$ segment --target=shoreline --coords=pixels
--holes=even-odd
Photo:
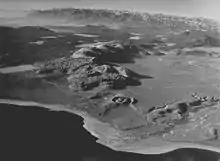
[[[136,142],[132,144],[130,144],[128,148],[125,143],[125,145],[119,145],[118,142],[115,144],[113,143],[107,144],[102,141],[111,137],[110,139],[117,137],[118,134],[116,129],[110,127],[109,125],[89,116],[85,113],[83,113],[79,111],[75,111],[67,108],[63,105],[42,104],[40,103],[29,101],[12,100],[8,99],[0,99],[0,104],[9,104],[21,106],[33,106],[42,107],[55,112],[62,111],[75,114],[83,118],[83,125],[84,129],[88,131],[89,133],[97,138],[97,144],[101,144],[108,147],[113,150],[122,152],[126,152],[140,154],[161,154],[170,152],[178,149],[187,148],[192,148],[204,150],[207,150],[220,153],[220,148],[207,145],[203,145],[198,143],[194,143],[172,142],[167,142],[157,138],[152,137],[148,139],[144,140],[141,140],[141,143]],[[148,145],[153,143],[154,145],[156,143],[164,146],[150,146]],[[112,134],[114,135],[105,135],[106,131]]]
[[[14,73],[23,72],[30,71],[38,69],[38,67],[32,65],[28,65],[29,64],[25,65],[11,66],[2,67],[2,69],[0,66],[0,74],[7,74]]]

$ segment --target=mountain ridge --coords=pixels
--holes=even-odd
[[[135,25],[139,24],[142,25],[146,25],[146,23],[153,25],[161,25],[170,27],[175,28],[181,26],[181,25],[190,28],[197,28],[209,30],[217,29],[218,28],[218,24],[215,20],[207,18],[197,17],[191,17],[179,16],[157,13],[159,14],[152,14],[145,12],[143,12],[124,10],[98,9],[78,8],[56,8],[52,9],[38,10],[33,10],[27,15],[31,17],[50,18],[62,18],[62,19],[66,18],[66,21],[71,22],[78,20],[78,21],[83,19],[84,20],[91,22],[106,23],[110,23],[108,24],[114,23],[118,24],[122,23],[125,25]]]

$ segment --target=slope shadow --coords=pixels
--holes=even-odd
[[[147,75],[141,74],[127,68],[125,68],[128,74],[129,75],[133,78],[142,79],[153,79],[155,78],[149,75]],[[118,63],[108,62],[103,63],[105,64],[118,67],[124,67],[120,64]]]
[[[208,151],[195,149],[182,149],[164,154],[156,155],[145,155],[121,152],[117,152],[110,149],[95,142],[96,138],[92,136],[82,127],[83,123],[83,119],[73,114],[62,112],[52,112],[46,109],[35,107],[26,107],[1,104],[0,107],[0,122],[1,132],[0,137],[2,153],[6,156],[9,161],[12,156],[18,160],[50,160],[55,159],[55,160],[88,161],[157,161],[188,161],[186,160],[195,161],[205,161],[207,160],[216,161],[220,158],[220,154]]]
[[[153,79],[155,78],[149,75],[140,74],[135,72],[131,70],[129,70],[129,75],[130,73],[131,77],[134,77],[140,79]]]

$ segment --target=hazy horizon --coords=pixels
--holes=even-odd
[[[110,0],[112,1],[106,0],[75,0],[71,1],[67,0],[60,1],[54,0],[48,1],[38,0],[20,0],[16,1],[10,0],[0,0],[0,9],[9,10],[20,10],[18,11],[24,10],[39,9],[62,8],[72,7],[81,8],[92,8],[101,9],[99,8],[108,9],[114,9],[133,10],[141,12],[157,13],[161,13],[175,15],[194,17],[201,17],[212,18],[220,21],[220,10],[218,10],[218,6],[220,6],[220,0],[144,0],[134,0],[136,1],[128,0]]]

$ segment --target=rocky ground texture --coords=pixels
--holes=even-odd
[[[160,135],[160,136],[170,131],[177,125],[181,125],[189,121],[190,116],[198,111],[202,110],[207,107],[214,106],[219,103],[219,98],[215,97],[200,97],[195,94],[191,94],[195,99],[172,103],[150,108],[146,108],[147,110],[140,109],[137,104],[138,100],[125,92],[127,86],[141,86],[141,79],[152,78],[149,76],[145,76],[134,72],[116,63],[124,63],[124,54],[129,53],[135,54],[135,48],[131,46],[125,45],[117,41],[109,41],[111,42],[98,43],[80,49],[73,53],[72,56],[60,58],[37,64],[39,68],[37,71],[37,75],[45,79],[53,78],[55,76],[65,78],[70,90],[75,92],[79,92],[83,95],[88,92],[92,92],[87,99],[92,102],[98,112],[95,115],[103,121],[111,123],[117,128],[125,132],[131,138],[146,138],[151,136]],[[116,121],[111,119],[111,113],[118,110],[118,117],[116,117]],[[215,138],[218,138],[216,130],[212,130],[210,135],[215,135]],[[120,115],[121,108],[127,114],[123,114],[123,119]]]
[[[36,74],[47,77],[48,75],[55,74],[66,75],[69,85],[72,89],[79,90],[90,90],[96,87],[105,87],[111,89],[124,89],[128,86],[137,86],[141,84],[140,79],[145,77],[130,70],[116,63],[117,62],[125,62],[124,55],[129,53],[128,47],[124,47],[121,43],[112,41],[113,42],[101,43],[95,44],[94,46],[82,48],[78,50],[70,57],[66,57],[49,61],[42,64],[36,64],[40,67]]]

